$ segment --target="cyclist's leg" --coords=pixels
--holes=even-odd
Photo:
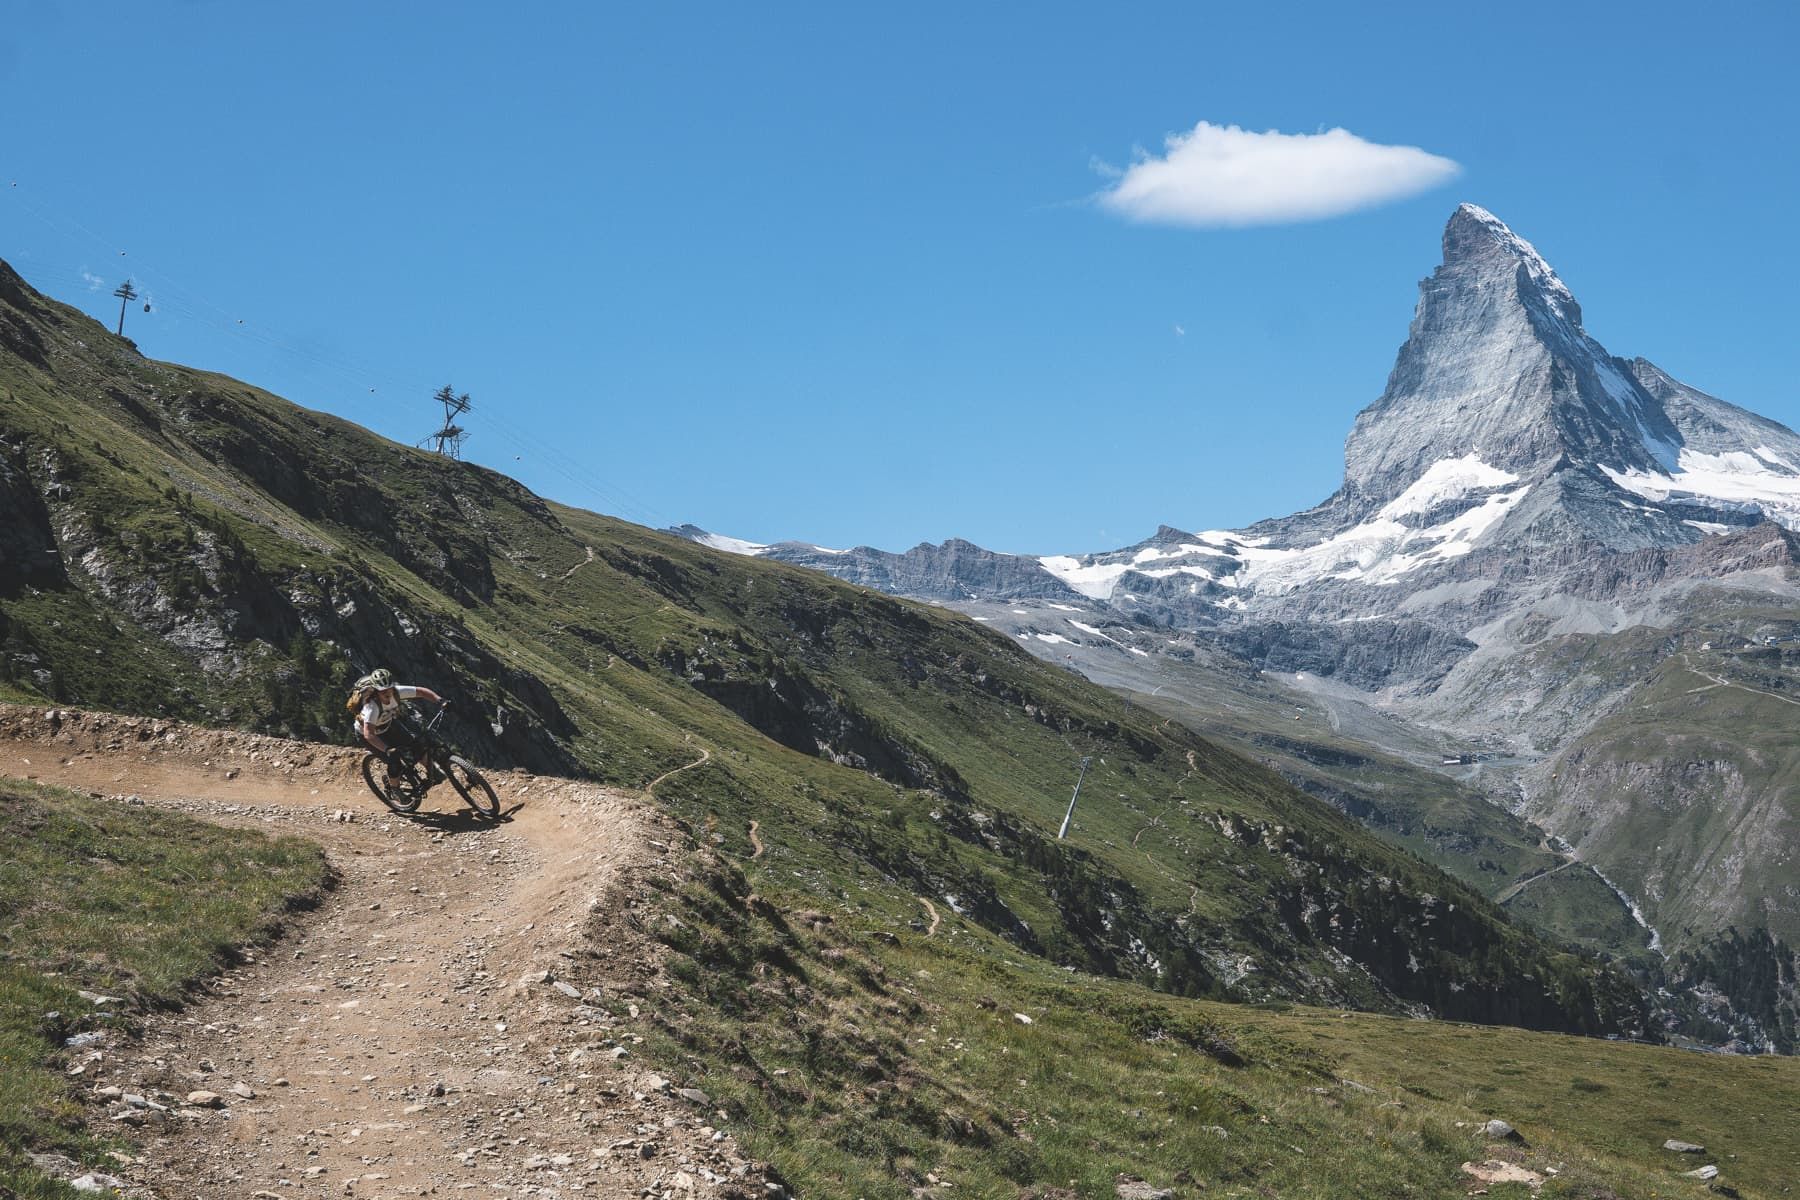
[[[424,768],[423,757],[424,748],[416,730],[403,719],[394,719],[383,732],[382,736],[395,756],[421,772]]]

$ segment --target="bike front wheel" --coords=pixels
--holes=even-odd
[[[476,768],[465,759],[453,755],[442,761],[446,776],[457,793],[475,812],[490,819],[499,816],[500,802],[493,788]]]
[[[362,776],[368,788],[392,811],[409,815],[419,807],[423,791],[418,780],[407,773],[394,771],[382,754],[368,753],[362,762]]]

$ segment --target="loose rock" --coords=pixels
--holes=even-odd
[[[1543,1185],[1544,1177],[1538,1173],[1511,1163],[1495,1160],[1488,1160],[1479,1164],[1468,1162],[1461,1164],[1461,1170],[1481,1183],[1523,1183],[1535,1191]]]
[[[83,1175],[70,1181],[70,1186],[76,1190],[84,1192],[122,1191],[126,1186],[125,1181],[110,1175],[96,1172]]]
[[[48,1153],[29,1153],[27,1157],[33,1168],[45,1175],[58,1179],[70,1179],[82,1168],[75,1161],[60,1154]]]
[[[1482,1126],[1483,1134],[1492,1139],[1522,1142],[1525,1140],[1510,1123],[1499,1119],[1491,1119]]]

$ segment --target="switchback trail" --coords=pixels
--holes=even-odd
[[[641,1059],[642,1032],[667,987],[658,944],[637,930],[628,912],[648,896],[640,875],[680,870],[685,838],[652,808],[628,794],[574,781],[491,771],[509,819],[490,824],[466,814],[448,789],[434,790],[414,820],[387,813],[360,783],[357,751],[128,717],[0,706],[0,771],[272,834],[293,834],[323,844],[338,881],[318,911],[298,917],[284,938],[218,979],[182,1014],[151,1018],[141,1041],[109,1043],[83,1073],[92,1125],[107,1129],[118,1112],[140,1121],[141,1158],[130,1165],[94,1164],[126,1178],[136,1194],[172,1200],[337,1198],[578,1191],[603,1197],[767,1195],[762,1167],[743,1158],[725,1120],[699,1092],[676,1094],[689,1080],[660,1078]],[[168,1107],[169,1115],[120,1102],[119,1092],[140,1094]],[[190,1092],[216,1092],[223,1107],[187,1106]]]

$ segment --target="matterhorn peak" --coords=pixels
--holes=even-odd
[[[1526,284],[1543,297],[1553,312],[1579,328],[1581,321],[1580,309],[1571,292],[1532,244],[1516,234],[1504,222],[1482,207],[1466,202],[1459,205],[1447,224],[1443,236],[1444,269],[1496,269],[1515,276],[1522,273]]]
[[[1346,445],[1345,498],[1354,520],[1392,501],[1441,464],[1468,458],[1531,482],[1572,465],[1660,473],[1673,465],[1682,437],[1654,397],[1581,326],[1581,310],[1570,292],[1539,252],[1488,210],[1464,203],[1452,215],[1444,231],[1442,264],[1421,285],[1418,309],[1383,396],[1360,414]]]

